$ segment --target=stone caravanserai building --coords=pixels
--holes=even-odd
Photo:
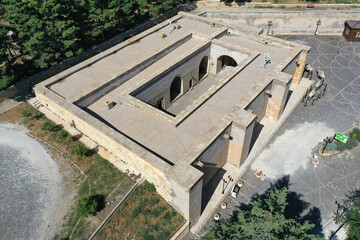
[[[181,12],[169,20],[159,24],[76,65],[36,85],[34,89],[37,99],[49,110],[116,156],[119,160],[110,161],[116,166],[125,164],[127,169],[140,173],[156,186],[158,192],[191,223],[195,222],[201,214],[204,203],[202,195],[208,183],[226,163],[238,168],[243,165],[251,149],[254,129],[264,117],[275,121],[281,116],[290,93],[289,86],[300,82],[309,47],[264,35],[261,30],[248,26],[234,26],[208,19],[204,16]]]

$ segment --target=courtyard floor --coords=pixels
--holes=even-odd
[[[297,106],[270,141],[267,146],[257,157],[254,163],[242,176],[244,183],[240,193],[236,199],[228,195],[225,199],[229,206],[224,210],[219,207],[213,211],[219,213],[222,218],[230,215],[239,206],[248,204],[265,193],[272,187],[287,187],[289,191],[289,205],[285,214],[290,217],[298,217],[303,220],[308,220],[315,224],[314,233],[327,238],[338,228],[333,221],[337,207],[334,201],[341,201],[345,193],[360,186],[360,147],[335,156],[320,159],[320,165],[315,169],[311,163],[311,158],[315,145],[326,136],[352,128],[354,123],[360,123],[360,43],[346,42],[342,36],[281,36],[281,38],[312,46],[308,56],[308,60],[316,71],[319,66],[325,73],[328,88],[325,96],[315,103],[306,107],[301,104]],[[197,234],[202,235],[206,233],[206,229],[213,224],[213,220],[209,218],[204,227]],[[254,174],[258,170],[262,170],[267,178],[263,181],[257,179]],[[342,239],[344,235],[342,231],[338,235],[338,239]],[[186,239],[193,238],[190,233]]]

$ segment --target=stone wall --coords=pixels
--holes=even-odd
[[[332,9],[328,11],[322,10],[321,11],[313,9],[302,9],[301,11],[294,9],[290,10],[284,9],[242,9],[236,8],[232,11],[227,10],[223,11],[210,9],[206,9],[206,15],[208,18],[236,25],[251,25],[265,30],[265,34],[268,30],[268,21],[272,21],[272,25],[269,29],[269,34],[308,34],[312,35],[315,33],[317,20],[321,19],[321,24],[318,29],[318,34],[341,34],[344,28],[344,24],[345,20],[360,20],[360,11],[355,9],[350,11],[348,10],[336,10]]]
[[[168,168],[169,170],[171,166],[165,162],[158,162],[163,161],[155,156],[151,156],[152,154],[144,149],[140,149],[136,144],[126,142],[126,139],[119,136],[117,132],[113,131],[108,132],[107,126],[80,109],[77,110],[74,106],[66,101],[62,101],[60,97],[52,96],[52,99],[60,98],[53,101],[46,97],[47,94],[55,94],[48,91],[46,94],[36,91],[37,99],[50,110],[61,118],[67,123],[73,123],[77,129],[95,142],[109,151],[124,162],[111,162],[116,166],[119,164],[126,164],[130,171],[140,173],[156,186],[157,190],[167,201],[172,202],[172,197],[171,184],[169,183],[166,174]],[[148,159],[153,160],[151,162],[144,160],[145,156]],[[76,116],[72,111],[77,111]]]
[[[228,157],[228,153],[229,139],[225,138],[224,134],[230,135],[230,128],[228,128],[223,132],[221,133],[199,157],[197,160],[203,164],[203,166],[195,165],[195,167],[204,173],[203,178],[203,184],[206,185],[223,165],[224,165]]]
[[[182,80],[182,94],[186,92],[190,88],[188,88],[190,80],[195,79],[193,80],[198,81],[199,70],[199,66],[201,61],[204,56],[210,56],[210,48],[208,45],[207,47],[183,60],[180,64],[173,67],[169,69],[162,74],[161,78],[155,80],[150,84],[145,87],[134,95],[133,96],[143,101],[151,104],[155,104],[158,99],[164,98],[165,102],[165,109],[170,103],[170,87],[175,77],[179,76]]]

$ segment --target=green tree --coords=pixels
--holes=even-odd
[[[83,50],[78,46],[79,27],[76,26],[73,19],[75,12],[74,6],[72,0],[26,0],[22,1],[10,0],[4,0],[6,12],[5,17],[16,34],[16,42],[21,48],[22,53],[34,57],[33,61],[36,67],[41,68],[47,68],[55,65],[63,60],[81,52]]]
[[[287,188],[280,189],[282,190],[274,189],[268,193],[265,199],[256,200],[250,210],[239,210],[238,214],[233,218],[226,219],[215,224],[204,238],[205,239],[267,239],[271,239],[275,240],[280,239],[295,239],[299,240],[306,239],[322,239],[309,233],[308,232],[315,226],[306,221],[302,224],[295,219],[287,219],[284,215],[285,207],[288,205],[287,200]]]
[[[336,222],[342,226],[345,227],[347,235],[349,239],[359,239],[360,233],[360,190],[355,189],[346,195],[345,199],[342,204],[339,204],[338,212],[337,213],[336,218]]]
[[[11,46],[10,39],[8,35],[10,29],[3,25],[0,25],[0,77],[0,90],[1,90],[9,86],[12,82],[14,78],[14,73],[11,67],[11,63],[12,59],[10,50]]]
[[[81,216],[87,217],[89,214],[93,214],[97,212],[98,204],[98,203],[95,198],[87,196],[84,197],[83,197],[78,201],[77,210],[78,214]]]
[[[122,29],[121,25],[120,27],[121,20],[119,12],[122,5],[122,0],[111,0],[107,1],[97,0],[79,0],[76,5],[77,13],[77,18],[76,22],[81,30],[81,38],[83,46],[90,47],[105,40],[114,35],[118,34]]]

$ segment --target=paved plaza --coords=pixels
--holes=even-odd
[[[229,195],[223,200],[229,204],[225,210],[219,207],[213,211],[220,214],[222,218],[230,216],[238,206],[244,207],[256,199],[263,196],[272,187],[287,187],[289,191],[288,201],[289,205],[286,210],[286,217],[297,217],[301,220],[308,220],[316,225],[312,233],[328,238],[337,228],[333,220],[337,207],[334,201],[341,201],[345,193],[360,186],[360,147],[334,156],[320,159],[320,165],[315,169],[310,161],[315,145],[325,137],[333,134],[338,131],[344,131],[353,127],[354,123],[360,123],[360,43],[347,42],[340,36],[281,36],[281,38],[312,46],[308,56],[308,61],[317,71],[318,67],[325,72],[328,87],[325,96],[311,105],[304,107],[302,103],[299,104],[272,138],[265,149],[259,154],[255,161],[242,177],[244,184],[236,199]],[[259,170],[264,171],[266,178],[263,182],[253,175]],[[197,235],[202,235],[206,233],[206,229],[213,224],[213,220],[209,219],[205,226]],[[345,235],[341,232],[337,236],[340,240]]]

